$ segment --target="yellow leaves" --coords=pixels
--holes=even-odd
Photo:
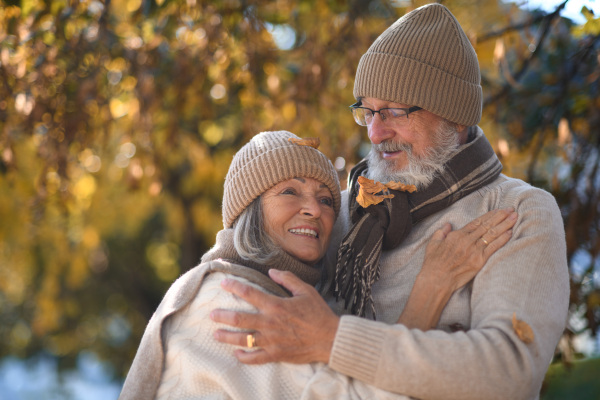
[[[81,202],[86,202],[91,199],[91,196],[95,193],[97,186],[95,178],[89,174],[85,174],[74,184],[73,189],[73,193],[76,198]]]
[[[112,98],[109,103],[110,112],[113,118],[117,119],[129,114],[133,117],[137,116],[140,108],[139,102],[137,98],[133,97],[129,98]]]
[[[289,101],[284,104],[281,109],[282,114],[283,118],[287,121],[292,121],[296,118],[297,114],[297,111],[295,103],[293,101]]]
[[[372,205],[381,203],[385,198],[394,198],[393,194],[387,194],[381,193],[391,190],[405,191],[411,193],[416,191],[416,187],[413,185],[407,185],[400,182],[395,182],[391,181],[386,184],[368,179],[362,176],[358,177],[358,182],[360,186],[359,192],[356,198],[357,201],[364,209]]]
[[[586,35],[593,36],[600,34],[600,18],[594,18],[594,14],[588,8],[584,6],[581,11],[586,19],[585,23],[581,25],[577,25],[572,28],[572,33],[576,38],[580,38],[586,36]]]
[[[512,322],[513,328],[520,340],[527,344],[533,342],[535,336],[531,327],[525,322],[516,318],[516,311],[512,317]]]
[[[174,243],[152,242],[146,249],[146,257],[154,269],[157,276],[162,280],[166,282],[171,282],[180,274],[179,265],[178,267],[179,250],[178,246]]]
[[[302,139],[290,138],[287,140],[295,144],[303,146],[308,146],[312,147],[316,149],[320,146],[320,139],[318,138],[306,138]]]

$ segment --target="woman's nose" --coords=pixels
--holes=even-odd
[[[314,218],[320,217],[321,213],[321,208],[318,199],[314,196],[310,195],[302,196],[302,206],[301,213],[304,215],[310,216]]]

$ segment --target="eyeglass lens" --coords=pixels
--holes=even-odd
[[[402,119],[398,117],[406,117],[407,113],[403,110],[399,109],[383,109],[378,111],[374,111],[367,108],[356,107],[352,109],[353,114],[356,122],[361,125],[365,126],[371,124],[374,117],[374,113],[379,113],[381,117],[384,121],[390,118],[402,120]]]

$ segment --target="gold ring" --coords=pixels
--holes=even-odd
[[[489,242],[485,239],[482,237],[481,236],[481,240],[486,246],[489,245]]]
[[[252,348],[256,346],[256,341],[255,334],[253,333],[249,334],[248,334],[246,338],[248,348]]]

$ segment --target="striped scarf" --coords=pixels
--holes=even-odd
[[[389,190],[395,196],[376,205],[363,208],[356,202],[359,186],[357,182],[358,177],[366,174],[368,166],[365,158],[350,171],[348,190],[350,218],[353,225],[342,241],[338,250],[334,284],[334,294],[338,300],[342,297],[345,301],[345,308],[355,315],[364,317],[369,305],[374,319],[375,309],[371,292],[372,285],[379,279],[379,263],[382,250],[391,250],[400,245],[409,234],[413,225],[433,214],[444,209],[460,199],[494,181],[501,174],[502,166],[485,136],[480,130],[475,139],[458,149],[456,154],[446,163],[442,172],[438,174],[426,189],[411,193]]]

